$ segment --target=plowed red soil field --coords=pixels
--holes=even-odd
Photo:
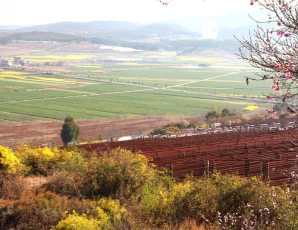
[[[166,116],[148,116],[128,118],[108,119],[84,120],[74,121],[79,125],[81,132],[79,139],[82,143],[89,140],[98,140],[100,134],[103,134],[103,138],[107,139],[112,137],[116,139],[122,136],[135,135],[139,135],[142,128],[145,136],[153,129],[160,126],[163,126],[171,122],[179,122],[184,119],[189,120],[193,118],[204,120],[203,116],[197,117],[173,116]],[[62,145],[60,134],[63,123],[62,121],[56,122],[45,122],[39,121],[37,122],[9,122],[0,124],[0,145],[15,147],[23,143],[34,145],[41,145],[47,143],[54,142],[58,145]]]

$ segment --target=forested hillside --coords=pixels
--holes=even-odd
[[[87,39],[85,38],[74,35],[57,33],[49,32],[43,32],[36,31],[32,32],[29,32],[13,34],[8,36],[6,36],[0,39],[0,44],[6,44],[11,42],[14,40],[34,41],[50,41],[63,42],[78,41],[76,42],[84,41]]]

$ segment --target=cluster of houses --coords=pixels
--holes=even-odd
[[[0,67],[5,67],[20,66],[24,66],[26,64],[31,64],[31,62],[29,61],[24,60],[22,57],[14,57],[14,60],[10,59],[5,59],[0,57]]]

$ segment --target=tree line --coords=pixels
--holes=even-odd
[[[74,35],[58,33],[48,32],[43,32],[35,31],[33,32],[29,32],[14,34],[0,38],[0,44],[5,45],[12,42],[14,40],[33,41],[46,41],[65,42],[73,42],[71,41],[80,42],[88,40],[86,38]]]

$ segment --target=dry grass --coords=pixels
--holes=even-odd
[[[40,188],[41,187],[48,182],[49,178],[48,178],[41,176],[30,176],[32,177],[28,177],[23,179],[25,183],[25,189],[27,190],[31,190],[36,188]]]
[[[179,225],[173,226],[174,225],[170,225],[164,229],[169,230],[208,230],[206,229],[211,230],[213,229],[209,227],[206,227],[206,225],[202,224],[198,226],[195,219],[186,219],[184,222]]]

